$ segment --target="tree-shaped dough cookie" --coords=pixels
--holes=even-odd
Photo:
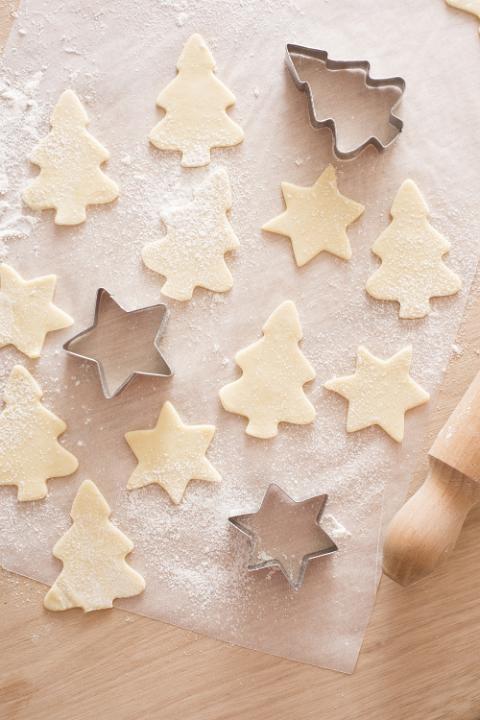
[[[205,456],[215,431],[215,427],[210,425],[185,425],[170,401],[163,405],[155,428],[128,432],[125,436],[127,441],[139,462],[128,482],[128,489],[137,489],[156,482],[166,491],[173,502],[178,504],[182,499],[189,481],[194,479],[212,482],[219,482],[222,478]]]
[[[244,135],[242,129],[226,114],[226,109],[235,103],[235,97],[221,81],[214,75],[215,63],[210,51],[200,34],[194,34],[187,41],[177,63],[178,75],[161,92],[157,99],[157,105],[166,111],[164,118],[154,127],[149,136],[150,142],[160,149],[182,151],[181,165],[185,167],[194,167],[206,165],[210,162],[210,148],[232,146],[242,142]]]
[[[267,222],[262,229],[270,232],[288,236],[291,241],[296,262],[299,267],[304,265],[321,252],[326,251],[343,259],[350,259],[352,254],[350,243],[345,229],[363,213],[364,206],[344,196],[338,191],[335,168],[329,164],[312,187],[304,187],[285,182],[281,186],[287,209],[280,215]]]
[[[231,208],[231,195],[228,177],[225,170],[219,169],[210,174],[194,192],[194,198],[190,203],[164,211],[161,217],[167,228],[167,234],[159,240],[146,244],[142,250],[142,258],[147,267],[166,277],[166,281],[162,288],[162,293],[174,299],[183,301],[191,299],[195,287],[201,287],[217,292],[225,292],[232,287],[233,279],[224,259],[224,254],[239,247],[239,243],[226,216],[226,212]]]
[[[278,432],[278,423],[283,422],[303,425],[312,422],[315,416],[315,410],[304,394],[303,385],[315,378],[315,371],[299,349],[298,344],[303,337],[298,315],[295,305],[292,301],[285,301],[271,315],[263,327],[263,338],[237,353],[235,360],[243,372],[242,376],[236,381],[223,387],[220,391],[220,397],[223,407],[230,412],[246,416],[249,420],[246,430],[247,434],[265,439],[274,437]]]
[[[127,564],[125,557],[133,550],[133,543],[114,525],[108,520],[112,510],[92,480],[85,480],[79,488],[71,509],[72,527],[58,540],[53,549],[53,554],[63,562],[63,568],[55,582],[44,598],[44,606],[54,612],[80,606],[86,612],[102,609],[111,608],[114,599],[134,596],[144,591],[145,583],[143,577]]]
[[[66,90],[61,95],[53,111],[51,118],[52,129],[46,138],[39,143],[30,156],[30,161],[41,168],[40,173],[23,193],[24,202],[34,210],[56,209],[55,223],[59,225],[76,225],[86,220],[86,205],[108,203],[118,197],[119,191],[117,184],[104,174],[99,166],[109,158],[109,153],[86,129],[89,119],[79,99],[72,90]]]
[[[442,257],[450,250],[450,243],[428,223],[428,208],[416,184],[411,180],[406,180],[401,186],[396,196],[391,210],[392,222],[381,234],[372,246],[372,251],[381,258],[382,264],[367,281],[366,288],[369,294],[377,299],[397,301],[400,305],[399,316],[403,318],[420,318],[430,313],[430,299],[434,297],[446,296],[456,293],[461,287],[461,279],[443,263]]]
[[[34,379],[23,366],[15,365],[7,382],[4,394],[5,406],[0,416],[0,485],[15,485],[18,489],[18,500],[23,501],[37,500],[46,497],[48,491],[46,479],[65,476],[75,472],[78,466],[78,460],[58,443],[57,439],[66,429],[66,424],[41,404],[42,390]]]
[[[12,344],[19,350],[31,358],[39,358],[42,349],[46,333],[68,327],[73,323],[72,318],[54,304],[53,299],[57,279],[55,275],[43,276],[26,281],[11,267],[4,263],[0,267],[0,347]]]

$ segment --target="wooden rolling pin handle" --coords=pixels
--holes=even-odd
[[[448,555],[454,547],[468,512],[479,498],[479,484],[442,462],[431,458],[430,471],[424,483],[395,516],[388,529],[384,545],[383,570],[391,579],[405,586],[417,581],[431,573]]]

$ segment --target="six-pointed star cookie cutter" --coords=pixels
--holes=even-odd
[[[250,572],[270,568],[279,569],[287,580],[293,590],[298,591],[303,584],[307,566],[310,560],[328,555],[337,551],[338,547],[320,525],[320,520],[329,496],[324,494],[297,501],[292,498],[276,483],[271,483],[267,488],[259,509],[254,513],[246,513],[229,517],[228,521],[249,539],[251,553],[247,568]],[[317,510],[314,523],[318,531],[316,540],[318,547],[314,550],[303,555],[295,581],[288,571],[285,561],[277,557],[265,557],[255,562],[250,561],[257,551],[259,540],[257,533],[245,524],[245,519],[259,514],[264,507],[266,499],[274,493],[281,498],[281,502],[286,502],[292,507],[300,508],[310,502],[317,502]],[[282,527],[281,532],[286,531]]]
[[[168,318],[168,310],[166,305],[162,303],[128,311],[115,301],[111,293],[104,288],[99,288],[97,291],[93,322],[91,326],[72,337],[63,345],[63,349],[70,355],[93,363],[96,365],[103,393],[106,399],[110,399],[118,395],[130,382],[136,375],[165,378],[172,376],[172,372],[163,357],[159,345],[161,337]],[[95,357],[75,351],[74,347],[80,339],[90,336],[96,329],[98,325],[102,304],[105,299],[111,301],[128,316],[133,316],[160,310],[160,317],[158,323],[158,329],[153,340],[153,345],[158,354],[160,365],[158,371],[135,370],[129,373],[125,379],[112,392],[109,385],[103,362]]]
[[[383,79],[375,79],[370,76],[370,63],[366,61],[354,61],[332,60],[328,55],[327,51],[290,43],[286,44],[286,64],[297,88],[307,94],[310,124],[315,128],[321,128],[328,127],[332,133],[333,151],[337,158],[343,160],[353,159],[358,155],[369,145],[376,147],[378,151],[383,151],[393,143],[403,128],[403,121],[393,113],[399,103],[405,90],[406,84],[404,79],[400,76]],[[363,70],[365,86],[370,88],[389,87],[396,87],[399,91],[399,96],[390,109],[389,124],[396,130],[392,138],[385,143],[376,136],[371,136],[364,142],[348,151],[342,151],[337,145],[337,131],[335,119],[331,117],[323,118],[319,117],[311,86],[309,82],[301,79],[294,62],[293,56],[300,56],[316,60],[322,63],[326,69],[331,71],[342,70]]]

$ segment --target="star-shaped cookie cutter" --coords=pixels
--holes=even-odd
[[[63,349],[70,355],[94,363],[96,367],[105,399],[110,399],[118,395],[130,382],[136,375],[168,378],[173,374],[161,353],[159,345],[168,316],[168,311],[165,304],[159,304],[128,311],[116,302],[110,293],[104,287],[97,290],[94,314],[94,320],[91,326],[72,337],[63,345]],[[134,337],[121,337],[117,334],[112,334],[113,343],[120,346],[104,359],[97,356],[95,352],[88,352],[89,340],[96,339],[96,334],[100,335],[99,347],[103,347],[102,337],[103,317],[108,310],[108,305],[111,312],[116,315],[117,322],[127,321],[131,326],[128,330],[130,335],[135,334],[138,319],[153,327],[148,327],[150,338],[145,344],[145,349],[153,347],[156,352],[149,358],[146,352],[144,361],[141,346],[137,346]],[[125,376],[117,386],[112,390],[111,385],[111,376],[114,370],[122,372],[121,366],[112,365],[112,360],[123,359],[126,368]],[[145,362],[145,366],[129,368],[126,360],[129,356],[123,351],[129,347],[135,346],[138,362]]]
[[[309,117],[312,127],[317,128],[329,127],[332,135],[333,152],[338,159],[345,160],[352,159],[359,155],[368,145],[372,145],[380,151],[384,150],[394,142],[403,127],[403,121],[393,113],[399,103],[405,90],[406,84],[404,79],[398,76],[389,78],[379,79],[370,77],[370,61],[352,61],[332,60],[328,55],[327,51],[295,44],[287,43],[286,48],[286,64],[297,88],[307,94]],[[337,127],[333,117],[319,118],[310,82],[301,79],[292,56],[301,56],[320,61],[327,70],[363,70],[365,86],[370,88],[389,87],[396,87],[399,91],[398,99],[391,106],[389,117],[389,124],[394,128],[395,133],[391,139],[386,142],[381,141],[377,136],[373,135],[362,143],[348,151],[342,151],[337,145]]]
[[[278,568],[285,577],[293,590],[298,591],[303,583],[307,566],[310,560],[328,555],[338,550],[337,546],[324,530],[320,526],[320,520],[328,498],[327,493],[311,497],[301,501],[295,501],[275,483],[271,483],[267,489],[258,512],[229,517],[229,522],[249,538],[251,549],[247,570],[253,571],[269,568]],[[296,531],[304,527],[311,537],[298,540]],[[304,551],[309,542],[315,543],[314,548]],[[295,553],[293,548],[296,543],[300,552]],[[287,525],[281,523],[282,515]]]

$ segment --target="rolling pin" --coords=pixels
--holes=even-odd
[[[417,581],[431,573],[439,563],[446,559],[454,547],[468,512],[480,498],[480,378],[479,372],[436,438],[429,452],[430,471],[423,484],[394,517],[387,531],[384,545],[383,564],[384,573],[398,583],[405,586]]]

